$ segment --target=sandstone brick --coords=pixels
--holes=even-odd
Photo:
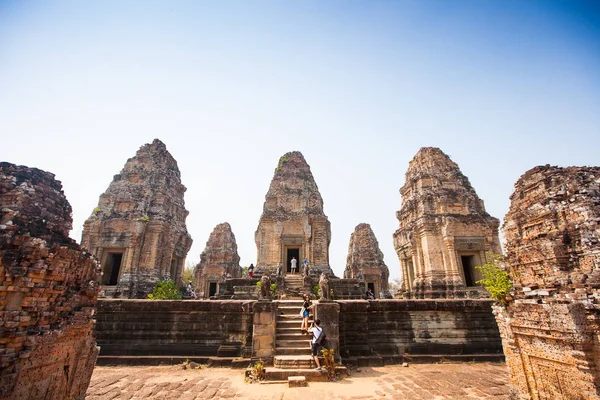
[[[68,237],[72,222],[70,206],[63,194],[61,185],[52,174],[33,168],[0,162],[0,221],[10,221],[10,229],[0,230],[0,324],[3,330],[0,340],[0,397],[4,399],[39,398],[81,398],[85,395],[97,354],[94,332],[94,321],[90,313],[82,314],[76,311],[83,308],[94,309],[99,289],[98,279],[100,270],[97,262]]]

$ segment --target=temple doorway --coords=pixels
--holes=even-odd
[[[105,256],[105,260],[103,264],[102,285],[117,285],[120,273],[121,264],[123,256],[123,251],[109,251]]]
[[[286,262],[286,266],[285,271],[286,269],[287,273],[291,273],[291,263],[292,257],[296,259],[297,260],[296,269],[295,273],[299,273],[301,264],[301,261],[299,255],[299,248],[287,248]]]
[[[481,278],[481,274],[475,268],[477,261],[475,255],[461,255],[460,257],[463,271],[464,281],[466,287],[473,287],[478,285],[477,282]]]
[[[217,282],[210,282],[209,285],[209,294],[208,296],[209,298],[216,295],[217,291]]]

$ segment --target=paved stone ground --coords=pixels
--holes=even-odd
[[[87,393],[87,400],[130,400],[153,399],[157,400],[234,399],[261,400],[292,400],[329,399],[344,400],[385,399],[419,400],[456,399],[508,399],[508,374],[504,363],[462,364],[415,364],[408,367],[394,366],[367,368],[350,371],[351,376],[334,383],[310,382],[308,387],[288,388],[286,384],[248,384],[244,382],[243,371],[227,369],[205,368],[198,370],[182,370],[179,366],[151,367],[96,367]]]

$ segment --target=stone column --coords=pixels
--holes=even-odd
[[[275,353],[275,341],[276,315],[277,305],[270,300],[260,300],[253,304],[253,324],[252,347],[252,356],[256,358],[269,359],[273,357]]]
[[[340,305],[336,302],[325,300],[326,301],[321,300],[316,304],[314,313],[315,319],[320,319],[323,330],[326,334],[328,339],[327,345],[330,349],[334,349],[335,358],[337,362],[341,361],[339,351],[339,321]]]

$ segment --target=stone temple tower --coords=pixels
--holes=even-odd
[[[331,238],[330,223],[323,210],[323,201],[308,164],[300,152],[296,151],[284,154],[280,159],[266,196],[263,211],[255,237],[257,248],[257,260],[256,271],[262,273],[276,273],[277,266],[281,264],[283,274],[291,273],[290,262],[293,256],[298,262],[298,273],[304,259],[308,260],[312,275],[326,272],[333,276],[333,272],[330,267],[328,252]]]
[[[225,222],[220,224],[215,227],[208,240],[205,249],[200,256],[200,263],[196,266],[194,271],[197,295],[201,298],[208,298],[218,294],[219,284],[226,278],[240,278],[242,275],[242,269],[239,264],[240,258],[238,254],[236,240],[229,223]]]
[[[377,298],[391,298],[389,291],[389,270],[383,260],[383,254],[379,248],[379,244],[369,224],[362,223],[357,225],[354,231],[351,235],[348,251],[346,268],[344,272],[344,278],[355,279],[364,279],[366,283],[367,287],[371,289]]]
[[[436,298],[477,297],[487,295],[477,285],[477,281],[481,278],[480,273],[474,267],[485,263],[485,252],[490,251],[497,253],[501,252],[498,236],[499,220],[489,215],[485,210],[483,202],[477,195],[466,176],[462,174],[457,164],[438,148],[421,148],[410,163],[406,175],[406,182],[400,190],[402,201],[401,209],[396,213],[400,223],[399,229],[394,233],[394,246],[400,260],[402,275],[402,285],[399,295],[403,297],[416,298]]]
[[[103,273],[101,281],[106,296],[117,297],[144,297],[151,291],[158,280],[171,279],[181,286],[185,258],[193,242],[187,231],[185,222],[188,212],[185,208],[184,199],[185,186],[181,184],[180,173],[177,163],[160,140],[156,139],[152,143],[142,146],[133,158],[129,159],[120,173],[115,176],[105,193],[101,195],[98,205],[84,224],[82,239],[82,246],[97,257],[101,262]]]

